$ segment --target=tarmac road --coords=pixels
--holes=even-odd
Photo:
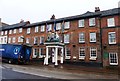
[[[18,81],[19,79],[23,79],[19,81],[27,81],[25,80],[32,81],[37,81],[35,80],[40,81],[119,81],[115,79],[117,79],[117,76],[112,74],[113,75],[109,74],[111,75],[106,74],[108,75],[98,74],[92,73],[94,74],[90,73],[73,73],[72,71],[68,72],[64,72],[66,71],[64,69],[54,68],[53,67],[51,68],[48,66],[42,67],[38,66],[40,67],[34,67],[30,65],[19,65],[9,64],[3,63],[2,65],[3,69],[2,67],[3,70],[2,71],[3,81],[5,80],[6,81],[6,78],[9,81],[15,81],[12,79],[14,79]],[[111,80],[108,80],[109,79]]]

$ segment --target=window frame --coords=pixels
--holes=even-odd
[[[108,18],[107,21],[107,26],[110,27],[114,27],[115,25],[115,18],[113,16],[112,18]],[[112,23],[111,24],[111,22],[112,22]]]
[[[30,42],[30,38],[26,38],[26,43],[29,44]]]
[[[64,43],[68,44],[69,42],[70,44],[70,34],[64,34]],[[65,40],[67,39],[67,41]],[[68,37],[69,38],[67,38],[67,37]]]
[[[34,45],[38,45],[38,37],[34,37]]]
[[[90,41],[91,43],[95,43],[97,39],[96,34],[96,32],[90,32],[90,34],[89,38],[90,36]],[[94,38],[95,36],[94,41],[92,36],[94,35],[90,35],[93,34],[95,35]],[[92,39],[92,40],[91,41],[91,39]]]
[[[79,59],[85,59],[86,54],[86,50],[85,47],[80,47],[79,50]],[[85,54],[83,55],[85,56],[81,56],[80,52],[81,53],[81,49],[83,49]]]
[[[12,43],[15,43],[16,41],[16,37],[13,37],[12,39]]]
[[[27,28],[27,34],[30,34],[31,30],[31,28]]]
[[[39,26],[36,26],[35,29],[35,33],[38,33],[39,31]]]
[[[10,36],[8,39],[8,43],[11,43],[12,38]]]
[[[112,65],[118,65],[118,57],[118,53],[115,52],[111,52],[111,53],[109,53],[109,64]],[[116,55],[116,61],[117,63],[111,63],[111,61],[110,54],[114,54]]]
[[[9,30],[9,34],[12,34],[12,30]]]
[[[79,35],[79,43],[85,43],[85,32],[80,32]],[[83,39],[84,37],[84,41]],[[81,37],[82,37],[83,38],[81,38]],[[82,39],[82,42],[81,40]]]
[[[17,29],[14,29],[13,32],[15,35],[17,33]]]
[[[19,28],[19,33],[22,33],[23,28]]]
[[[65,59],[70,59],[71,57],[71,53],[70,48],[66,47],[65,48]],[[70,51],[70,54],[67,54],[68,51]]]
[[[41,30],[39,31],[44,32],[45,30],[45,25],[41,25]]]
[[[1,31],[1,35],[4,35],[4,31]]]
[[[96,19],[94,18],[89,18],[89,26],[92,27],[96,25]]]
[[[40,36],[40,44],[44,44],[44,39],[46,38],[44,36]]]
[[[61,28],[61,23],[56,23],[56,30],[60,30]]]
[[[47,27],[47,32],[52,31],[52,24],[48,24]]]
[[[96,60],[97,58],[97,48],[95,47],[90,47],[90,60]],[[94,57],[92,53],[94,51],[95,51],[96,51],[96,55]]]
[[[68,21],[64,23],[64,29],[69,29],[70,27],[70,21]]]
[[[83,19],[81,19],[77,22],[79,23],[78,26],[79,28],[83,28],[85,25],[85,20]]]
[[[7,29],[5,32],[5,35],[9,34],[8,33]]]
[[[108,40],[109,44],[116,44],[116,32],[108,32]],[[110,38],[111,40],[110,34],[115,34],[115,38],[114,36],[115,42],[111,42]],[[113,39],[113,38],[112,37],[112,39]]]

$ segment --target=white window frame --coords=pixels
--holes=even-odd
[[[79,25],[79,27],[84,27],[85,23],[85,21],[86,20],[82,19],[78,21]]]
[[[97,48],[95,47],[91,47],[90,50],[90,60],[96,60],[97,58]],[[96,56],[92,56],[92,51],[96,51]]]
[[[39,26],[36,26],[35,28],[35,32],[36,34],[39,30]]]
[[[30,34],[31,28],[27,28],[27,34]]]
[[[61,28],[61,23],[57,23],[56,26],[56,30],[60,30]]]
[[[65,48],[65,59],[70,59],[71,57],[71,55],[68,55],[67,52],[67,48],[70,52],[70,48],[66,47]]]
[[[80,32],[79,35],[79,43],[84,43],[85,41],[85,33],[84,32]],[[82,39],[82,40],[81,41],[81,39]],[[83,41],[83,39],[84,39],[84,40]]]
[[[90,18],[89,21],[89,26],[95,26],[96,24],[95,18]]]
[[[31,58],[36,58],[38,56],[36,55],[35,54],[35,50],[38,50],[35,48],[33,48],[33,57]]]
[[[26,38],[26,43],[29,44],[30,42],[30,38]]]
[[[42,25],[41,28],[41,32],[44,32],[45,30],[45,25]]]
[[[115,26],[115,19],[113,18],[108,18],[107,21],[107,26],[110,27]]]
[[[12,43],[15,43],[16,42],[16,38],[14,36],[12,39]]]
[[[84,60],[85,58],[86,52],[85,47],[80,47],[79,50],[79,59],[80,59]],[[83,49],[85,54],[84,56],[81,56],[81,48],[83,52]]]
[[[4,35],[4,31],[1,31],[1,35]]]
[[[38,37],[34,37],[34,44],[37,45],[38,43]],[[37,41],[37,42],[36,43],[36,41]]]
[[[14,28],[13,33],[16,34],[17,29],[15,29]]]
[[[112,53],[109,53],[109,61],[110,65],[118,65],[118,58],[118,54],[114,52],[110,52]],[[117,63],[111,63],[111,59],[110,54],[115,54],[116,56],[116,61]]]
[[[109,32],[108,34],[108,38],[109,44],[116,44],[116,32]],[[110,38],[111,40],[110,34],[115,34],[115,38],[114,36],[115,41],[113,42],[111,42]]]
[[[96,42],[96,32],[90,32],[90,42]],[[93,36],[94,33],[94,38]]]
[[[39,48],[39,58],[43,58],[45,56],[43,55],[42,54],[42,49],[44,48]]]
[[[69,22],[65,22],[64,25],[64,29],[69,29],[70,27],[70,22],[68,21]]]
[[[44,44],[44,36],[41,36],[40,39],[40,44]],[[43,43],[42,41],[43,39]]]
[[[9,37],[8,39],[8,43],[11,43],[12,38]]]
[[[12,34],[12,30],[9,30],[9,34]]]
[[[18,38],[18,42],[23,42],[24,41],[23,36],[19,36]]]
[[[19,28],[19,33],[22,33],[22,28]]]
[[[9,34],[8,33],[7,29],[5,32],[5,35]]]
[[[47,31],[52,31],[52,24],[48,24],[47,27]]]
[[[70,43],[70,34],[64,34],[64,43]]]

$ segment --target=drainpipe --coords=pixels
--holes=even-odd
[[[101,17],[99,17],[99,21],[100,33],[100,47],[101,51],[100,49],[101,53],[101,58],[102,66],[103,68],[103,54],[102,41],[102,34],[101,21]]]

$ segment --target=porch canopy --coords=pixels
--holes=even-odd
[[[64,53],[64,43],[56,42],[48,42],[44,43],[46,46],[46,56],[44,60],[44,65],[48,65],[48,61],[49,55],[48,56],[49,52],[48,54],[49,50],[48,52],[49,48],[52,48],[52,62],[55,63],[55,66],[59,65],[58,64],[58,49],[60,48],[61,49],[60,56],[60,63],[63,64],[64,55],[63,51]]]

